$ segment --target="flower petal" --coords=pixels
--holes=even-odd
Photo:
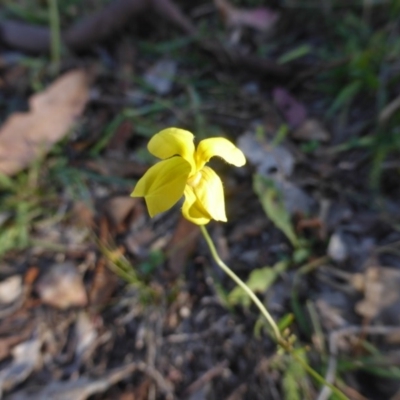
[[[194,136],[191,132],[181,129],[172,127],[163,130],[153,136],[148,144],[148,151],[158,158],[164,159],[169,158],[175,155],[179,155],[185,159],[190,164],[192,168],[195,168],[194,157],[195,147],[193,142]]]
[[[184,192],[185,200],[182,209],[182,213],[185,218],[191,222],[198,225],[204,225],[208,223],[212,218],[202,206],[202,205],[197,199],[193,191],[193,188],[187,185]]]
[[[144,197],[150,216],[152,217],[157,214],[165,211],[172,207],[183,195],[187,179],[191,169],[190,165],[183,159],[179,157],[174,157],[160,162],[149,168],[142,178],[137,183],[131,195],[133,197]]]
[[[198,184],[193,189],[195,195],[202,208],[213,218],[211,219],[227,222],[225,211],[224,192],[222,182],[218,175],[209,167],[205,166],[200,172],[201,174],[201,178]]]
[[[242,151],[226,138],[218,137],[214,138],[210,138],[202,140],[199,144],[197,148],[195,156],[197,168],[200,169],[214,156],[218,156],[222,158],[227,162],[238,167],[245,165],[246,161],[245,157]]]

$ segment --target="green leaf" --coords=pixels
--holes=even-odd
[[[287,400],[300,400],[311,399],[310,388],[310,384],[308,378],[307,373],[301,364],[296,360],[292,358],[288,358],[287,364],[283,375],[282,382],[282,386],[284,395],[283,398]],[[305,363],[308,363],[306,355],[304,349],[297,349],[296,352],[298,357],[302,358]]]
[[[331,117],[336,112],[343,106],[350,103],[356,95],[362,88],[362,82],[359,80],[357,80],[352,82],[343,88],[339,93],[335,99],[333,103],[327,112],[327,115]]]
[[[291,50],[285,53],[277,59],[279,64],[284,64],[294,60],[302,57],[310,53],[311,53],[312,49],[310,45],[306,44],[307,45],[302,45]]]
[[[0,189],[5,190],[10,190],[14,189],[15,185],[15,184],[12,179],[7,176],[4,174],[0,173]]]
[[[299,247],[299,240],[295,232],[292,224],[290,215],[286,210],[280,193],[276,187],[274,182],[270,179],[265,178],[259,174],[255,174],[253,178],[253,188],[259,199],[266,214],[276,227],[284,233],[294,247]]]
[[[250,274],[248,279],[246,282],[247,286],[254,292],[258,292],[263,293],[274,283],[281,273],[285,271],[288,265],[287,262],[282,262],[277,263],[274,267],[266,267],[258,269],[253,270]],[[247,293],[240,287],[236,287],[230,292],[228,296],[228,300],[229,304],[233,306],[240,304],[245,307],[249,307],[251,303],[251,300]]]

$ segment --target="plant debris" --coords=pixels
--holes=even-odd
[[[394,1],[357,2],[273,1],[266,6],[261,0],[212,0],[189,2],[169,0],[138,0],[31,2],[5,0],[2,4],[0,26],[0,117],[0,392],[3,399],[63,400],[282,399],[326,400],[333,397],[331,383],[350,399],[395,400],[400,393],[399,344],[400,227],[399,143],[399,8]],[[269,325],[244,291],[236,286],[215,262],[197,226],[182,217],[183,198],[168,211],[150,218],[142,199],[128,197],[138,181],[156,161],[146,148],[151,136],[170,126],[193,131],[196,143],[211,137],[225,137],[242,149],[248,162],[242,168],[232,169],[216,158],[209,162],[223,182],[228,223],[210,222],[206,227],[222,260],[256,293],[288,340],[293,341],[293,354],[278,350]],[[308,365],[323,375],[323,380],[314,379],[306,370]]]

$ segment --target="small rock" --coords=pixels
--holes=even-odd
[[[324,128],[318,120],[310,118],[304,121],[298,128],[294,130],[291,136],[296,139],[300,140],[307,141],[315,140],[321,142],[326,142],[330,140],[330,135],[328,131]]]
[[[335,232],[331,237],[328,246],[328,254],[334,261],[338,262],[342,262],[346,260],[349,254],[348,255],[348,250],[342,234]]]
[[[21,295],[23,290],[22,279],[21,275],[15,275],[6,279],[0,283],[0,305],[6,305],[14,302]]]
[[[66,263],[52,265],[49,269],[38,281],[36,286],[36,290],[43,303],[57,308],[64,309],[71,307],[81,307],[87,305],[87,294],[81,276],[78,272],[74,264],[70,262],[64,262]]]
[[[146,83],[150,85],[158,94],[163,95],[167,94],[172,88],[174,78],[176,74],[177,68],[175,61],[171,60],[160,60],[147,71],[144,77]]]
[[[282,194],[285,208],[291,216],[297,213],[309,214],[314,204],[314,201],[304,190],[293,183],[287,180],[281,179],[278,177],[274,177],[275,184]]]
[[[246,133],[239,138],[238,143],[239,148],[243,151],[248,161],[256,166],[259,173],[265,176],[269,176],[277,171],[285,176],[290,176],[293,172],[295,161],[293,155],[284,146],[273,146],[264,141],[259,140],[251,133]]]

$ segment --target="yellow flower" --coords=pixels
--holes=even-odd
[[[133,197],[144,197],[151,217],[170,209],[184,195],[185,199],[182,209],[184,217],[195,224],[202,225],[206,224],[212,219],[222,221],[226,221],[223,185],[220,178],[211,168],[205,165],[213,156],[219,156],[229,163],[238,167],[243,166],[246,162],[244,154],[232,143],[227,139],[219,137],[202,140],[195,149],[193,134],[188,131],[177,128],[167,128],[154,135],[148,143],[149,152],[162,160],[150,168],[138,182],[131,195]]]

